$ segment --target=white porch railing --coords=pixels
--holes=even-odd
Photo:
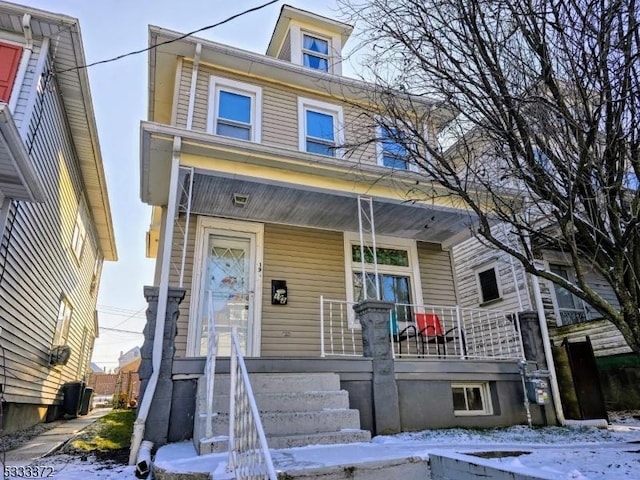
[[[246,367],[238,341],[236,327],[233,327],[232,333],[231,364],[230,376],[231,380],[229,418],[229,446],[228,469],[234,473],[236,479],[241,480],[247,479],[256,480],[260,479],[277,480],[272,460],[249,379]]]
[[[411,358],[450,358],[475,360],[518,360],[523,358],[523,350],[517,313],[513,311],[462,308],[457,306],[395,304],[390,314],[389,325],[390,340],[394,357]],[[362,349],[360,326],[353,311],[353,302],[321,298],[321,356],[362,356]]]

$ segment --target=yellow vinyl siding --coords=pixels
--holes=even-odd
[[[453,275],[449,256],[449,252],[442,250],[439,244],[418,242],[417,245],[420,267],[420,271],[424,305],[455,305],[456,301],[454,287]]]
[[[363,124],[356,108],[332,97],[324,96],[321,91],[316,94],[256,78],[222,71],[205,64],[200,64],[199,68],[194,106],[192,130],[206,132],[208,128],[207,122],[210,104],[209,91],[210,79],[212,75],[261,87],[263,100],[262,109],[261,135],[263,144],[299,151],[298,136],[298,116],[297,105],[299,96],[343,107],[345,143],[349,151],[348,157],[355,161],[375,164],[377,160],[376,155],[376,145],[370,142],[358,147],[357,142],[370,139],[375,134],[372,126]],[[176,117],[176,123],[178,127],[186,128],[193,66],[192,62],[184,61],[182,74],[180,78]]]
[[[262,356],[320,356],[320,296],[336,299],[345,299],[343,237],[341,233],[320,230],[274,225],[265,225],[265,237],[262,327]],[[271,280],[286,280],[288,289],[288,305],[271,305]]]

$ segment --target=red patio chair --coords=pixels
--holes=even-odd
[[[446,347],[447,343],[456,340],[457,326],[445,331],[444,332],[438,315],[434,313],[416,313],[416,321],[418,333],[418,337],[420,338],[423,356],[428,344],[435,344],[438,356],[442,355],[446,356]],[[463,349],[464,351],[464,342]]]

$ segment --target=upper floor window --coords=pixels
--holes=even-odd
[[[590,319],[583,301],[561,286],[553,283],[553,291],[555,299],[554,306],[556,310],[556,315],[558,319],[558,325],[567,325],[584,322]],[[550,271],[570,282],[576,281],[572,268],[563,265],[551,264],[549,266]]]
[[[342,127],[343,119],[341,107],[313,100],[299,98],[298,106],[299,114],[299,146],[300,150],[312,153],[329,156],[342,156],[338,147],[344,143],[342,135]]]
[[[495,267],[491,267],[477,272],[477,280],[480,293],[480,303],[483,304],[491,301],[500,299],[501,297],[500,289],[497,275]]]
[[[71,305],[67,299],[64,296],[60,301],[58,315],[52,345],[65,345],[67,341],[72,313],[72,309]]]
[[[408,153],[406,148],[402,143],[398,141],[399,135],[397,129],[381,127],[379,129],[378,158],[378,163],[386,167],[397,169],[409,170]]]
[[[9,102],[22,55],[22,48],[19,46],[0,42],[0,102],[10,103]]]
[[[219,77],[211,76],[209,119],[209,131],[217,135],[255,142],[260,142],[261,112],[261,88],[256,86]]]
[[[80,262],[84,248],[86,241],[87,234],[84,222],[84,208],[82,202],[81,202],[78,207],[72,238],[71,247],[77,260]]]
[[[96,292],[98,287],[101,274],[102,267],[103,261],[102,255],[98,252],[96,252],[96,256],[94,262],[94,266],[92,274],[92,277],[90,285],[90,294]]]
[[[320,38],[307,34],[303,34],[302,50],[303,58],[303,65],[318,70],[329,72],[329,40]]]

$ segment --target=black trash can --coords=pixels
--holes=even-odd
[[[85,383],[83,382],[68,382],[63,385],[63,403],[64,413],[69,416],[76,417],[80,409]]]
[[[91,409],[92,403],[93,388],[85,387],[83,392],[82,399],[79,411],[79,415],[87,415]]]

